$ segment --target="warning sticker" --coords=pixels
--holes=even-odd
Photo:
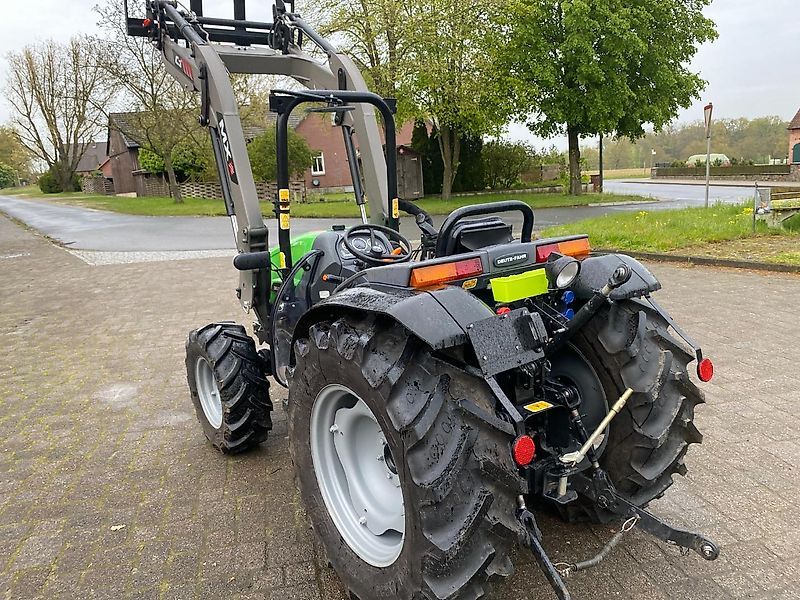
[[[548,402],[544,401],[541,401],[530,404],[524,406],[525,410],[531,413],[538,413],[544,411],[553,407],[554,405]]]
[[[285,253],[281,252],[280,251],[279,258],[279,266],[282,270],[286,268],[286,258]]]
[[[398,198],[394,198],[392,201],[392,217],[396,219],[399,218],[399,202]]]
[[[478,281],[477,278],[467,280],[462,283],[462,288],[466,290],[472,289],[476,287]]]
[[[290,194],[289,189],[284,188],[279,190],[279,200],[282,201],[289,201],[290,197]]]
[[[284,230],[288,230],[290,227],[290,215],[285,213],[282,213],[279,215],[280,219],[280,229]]]

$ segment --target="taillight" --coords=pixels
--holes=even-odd
[[[588,237],[584,237],[576,239],[558,242],[537,246],[536,251],[536,259],[537,263],[546,262],[551,254],[555,252],[566,256],[570,256],[574,257],[588,255],[591,250]]]
[[[713,378],[714,372],[714,368],[713,364],[711,360],[707,358],[703,358],[697,365],[697,374],[699,378],[702,382],[709,382]]]
[[[417,288],[424,288],[447,282],[473,277],[483,274],[483,266],[480,258],[477,257],[458,261],[418,267],[412,270],[410,281],[411,286]]]
[[[529,465],[534,459],[536,452],[536,447],[533,439],[527,435],[521,435],[515,439],[512,445],[512,452],[513,458],[516,464],[521,467]]]

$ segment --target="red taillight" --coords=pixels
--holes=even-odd
[[[512,451],[513,458],[516,464],[521,467],[529,465],[534,459],[536,452],[536,448],[534,440],[529,435],[521,435],[513,442]]]
[[[537,263],[546,262],[551,254],[554,252],[567,256],[575,257],[588,255],[591,250],[588,237],[584,237],[575,239],[563,241],[537,246],[536,251],[536,259]]]
[[[507,306],[501,306],[496,310],[496,314],[498,315],[502,315],[507,314],[511,312],[511,308]]]
[[[537,246],[536,251],[536,259],[537,263],[546,262],[549,257],[551,253],[559,251],[559,245],[556,243],[539,246]]]
[[[709,358],[704,358],[698,363],[697,368],[697,374],[699,378],[702,382],[709,382],[713,378],[714,372],[714,367],[712,362]]]
[[[410,283],[411,287],[420,288],[428,287],[447,282],[474,277],[483,273],[483,268],[481,259],[477,257],[453,262],[442,263],[414,268],[411,274]]]

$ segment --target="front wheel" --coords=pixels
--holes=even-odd
[[[509,575],[512,569],[507,553],[522,531],[515,518],[516,498],[526,489],[510,456],[511,436],[480,417],[493,414],[491,395],[484,382],[439,359],[400,326],[371,318],[348,317],[312,325],[308,336],[295,343],[296,366],[290,371],[289,412],[290,446],[304,505],[330,562],[351,594],[362,600],[390,598],[401,600],[481,597],[486,580],[493,574]]]
[[[258,354],[253,340],[242,326],[227,322],[211,324],[190,333],[186,343],[186,363],[188,384],[198,420],[203,428],[204,433],[213,446],[224,453],[239,453],[255,446],[264,441],[272,427],[271,414],[272,406],[269,395],[269,384],[264,374],[265,364]]]

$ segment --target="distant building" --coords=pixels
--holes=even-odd
[[[723,154],[710,154],[710,161],[712,166],[719,162],[721,166],[730,167],[732,163],[727,155]],[[691,167],[698,165],[705,166],[706,162],[706,154],[694,155],[689,157],[686,164]]]
[[[307,190],[323,192],[352,191],[352,183],[341,128],[335,127],[329,114],[306,113],[298,110],[290,117],[289,124],[307,143],[314,153],[313,162],[304,175]],[[109,116],[107,150],[108,162],[104,164],[105,159],[94,166],[93,171],[103,164],[103,172],[110,172],[116,194],[138,192],[136,177],[141,175],[138,154],[144,135],[138,131],[129,113],[114,113]],[[421,158],[410,146],[414,122],[407,122],[397,130],[398,184],[400,196],[407,198],[415,198],[423,195]],[[245,127],[245,137],[248,142],[264,132],[264,127]],[[267,123],[275,123],[276,113],[267,113]]]
[[[788,127],[789,133],[789,164],[800,165],[800,109]]]
[[[103,141],[96,141],[77,145],[77,153],[81,156],[75,172],[82,176],[90,175],[99,170],[100,166],[107,160],[106,145]],[[70,147],[67,152],[71,155],[72,146]]]

